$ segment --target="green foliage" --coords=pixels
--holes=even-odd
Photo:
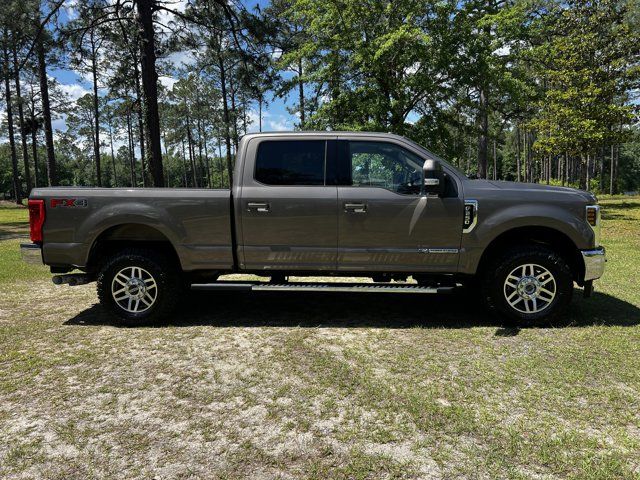
[[[618,191],[636,191],[640,190],[640,133],[636,128],[632,140],[621,146],[619,162]]]
[[[382,130],[405,134],[411,129],[407,119],[419,103],[437,102],[442,90],[431,59],[439,55],[442,39],[430,35],[435,21],[440,21],[442,17],[434,15],[435,11],[443,8],[438,1],[374,1],[334,3],[317,0],[297,0],[285,11],[291,21],[305,26],[304,35],[278,62],[282,65],[293,65],[302,60],[304,64],[306,80],[315,86],[319,96],[326,98],[305,126],[314,129]]]
[[[629,91],[640,86],[640,71],[637,67],[639,57],[640,32],[633,30],[626,20],[627,9],[625,3],[614,0],[604,0],[592,2],[571,2],[555,5],[552,14],[548,15],[544,27],[546,32],[552,33],[551,40],[533,49],[533,54],[542,61],[537,72],[544,84],[539,104],[540,110],[529,123],[539,132],[534,148],[543,155],[556,154],[566,152],[573,155],[593,154],[599,147],[622,142],[627,132],[618,127],[633,122],[635,106],[626,102]]]

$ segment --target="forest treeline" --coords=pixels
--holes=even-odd
[[[0,191],[20,201],[34,186],[53,185],[228,187],[239,140],[248,130],[263,130],[263,115],[275,98],[285,98],[299,130],[371,130],[398,133],[423,144],[473,177],[570,185],[610,194],[640,187],[640,137],[638,121],[640,70],[640,3],[636,0],[276,0],[258,5],[227,0],[5,0],[0,7],[0,33],[4,112],[0,137]],[[76,71],[91,88],[76,100],[68,96],[53,73],[66,70]],[[56,119],[64,119],[65,131],[53,130]]]

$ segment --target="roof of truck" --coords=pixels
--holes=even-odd
[[[265,132],[259,132],[249,133],[243,136],[243,138],[248,138],[258,136],[289,136],[293,135],[310,136],[325,136],[329,135],[344,136],[362,136],[364,137],[387,136],[399,138],[405,138],[403,137],[392,133],[386,132],[360,131],[269,131]]]

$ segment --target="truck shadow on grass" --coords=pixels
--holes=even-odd
[[[489,314],[473,299],[462,292],[450,295],[435,296],[400,294],[368,294],[280,292],[221,292],[213,294],[206,292],[192,292],[184,300],[173,317],[161,326],[187,327],[192,326],[238,327],[387,328],[452,328],[497,327],[496,336],[516,336],[519,328],[503,328],[503,323],[499,317]],[[595,325],[616,326],[632,326],[640,324],[640,308],[632,304],[606,294],[596,292],[591,299],[582,299],[582,290],[575,289],[573,303],[562,321],[557,321],[549,327],[583,327]],[[118,325],[99,305],[94,305],[64,323],[68,325]]]
[[[16,238],[23,238],[25,241],[29,241],[29,227],[27,223],[26,227],[24,222],[3,222],[0,226],[0,240],[4,240]]]

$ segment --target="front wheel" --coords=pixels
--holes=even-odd
[[[573,290],[573,281],[570,268],[562,256],[551,249],[540,245],[521,245],[510,250],[494,261],[484,274],[483,285],[483,298],[491,310],[496,310],[512,323],[520,325],[532,325],[550,321],[558,317],[570,302]]]
[[[98,296],[102,305],[119,319],[120,323],[127,326],[139,326],[153,323],[168,316],[175,307],[182,289],[182,284],[178,269],[157,252],[153,250],[139,249],[127,249],[114,254],[102,267],[98,275],[97,284]]]

